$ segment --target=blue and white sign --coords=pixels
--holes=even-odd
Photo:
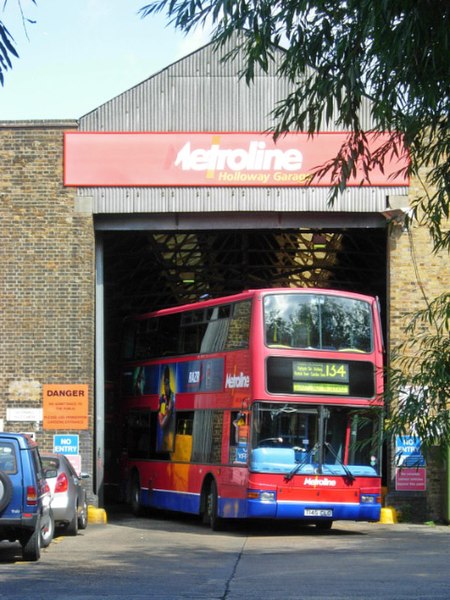
[[[246,443],[239,443],[237,447],[236,448],[236,462],[241,463],[246,463],[248,458],[248,444]]]
[[[397,436],[396,441],[396,459],[397,466],[406,467],[425,467],[425,461],[421,449],[421,440],[416,436]]]
[[[79,454],[79,434],[67,434],[63,435],[59,434],[53,436],[53,452],[66,455],[75,455]]]

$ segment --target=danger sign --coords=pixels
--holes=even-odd
[[[69,430],[88,429],[88,409],[89,393],[87,384],[45,384],[43,387],[43,429]]]

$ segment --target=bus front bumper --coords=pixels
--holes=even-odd
[[[290,502],[270,501],[264,501],[253,499],[247,499],[247,518],[254,518],[281,519],[298,519],[317,522],[315,521],[324,519],[329,520],[377,521],[380,519],[381,508],[381,504],[377,503],[365,504],[367,503],[342,503],[324,502],[318,503],[294,501]]]

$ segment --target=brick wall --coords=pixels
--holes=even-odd
[[[63,130],[76,129],[76,122],[25,122],[21,123],[0,123],[0,221],[2,237],[0,247],[0,416],[5,428],[14,431],[34,431],[40,444],[47,450],[52,450],[54,433],[79,433],[83,470],[93,473],[94,447],[93,443],[94,421],[94,251],[95,247],[92,214],[81,212],[75,198],[76,190],[63,187]],[[427,228],[415,224],[408,234],[398,225],[391,226],[389,241],[389,349],[402,341],[409,313],[425,306],[422,290],[430,299],[447,290],[450,279],[450,262],[447,254],[434,255]],[[42,385],[51,383],[88,384],[90,393],[89,404],[89,430],[56,432],[42,430],[42,423],[6,421],[6,408],[42,408]],[[431,518],[438,518],[442,511],[444,476],[437,460],[428,467],[428,493],[408,497],[406,501]],[[421,192],[418,182],[412,181],[411,196]]]
[[[389,303],[388,344],[390,351],[405,340],[405,327],[410,319],[410,313],[426,308],[426,298],[430,301],[444,292],[448,292],[450,279],[450,262],[448,252],[433,253],[433,244],[427,227],[414,223],[406,232],[400,224],[391,224],[389,240]],[[427,475],[427,489],[426,493],[412,492],[390,495],[391,503],[397,503],[399,508],[417,520],[432,519],[440,520],[444,512],[444,504],[446,477],[438,452],[428,458]],[[409,199],[410,203],[424,192],[418,179],[411,180]],[[392,479],[390,489],[395,491],[394,470],[391,466]],[[425,181],[427,173],[421,173],[421,180]]]
[[[63,131],[76,128],[75,122],[0,122],[0,223],[1,227],[0,264],[0,419],[4,420],[4,430],[35,432],[36,439],[45,450],[53,450],[53,433],[79,433],[83,470],[92,472],[93,449],[94,363],[94,239],[92,216],[75,211],[75,189],[63,187]],[[42,384],[89,384],[90,431],[43,431],[41,423],[6,420],[6,408],[42,408]]]

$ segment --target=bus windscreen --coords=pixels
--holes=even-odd
[[[260,472],[284,472],[289,478],[294,474],[314,475],[371,476],[378,476],[380,465],[380,449],[379,440],[381,421],[380,411],[376,409],[360,409],[341,407],[309,406],[292,403],[281,404],[260,402],[253,405],[253,433],[250,469]]]
[[[332,296],[316,293],[309,294],[268,294],[264,299],[264,320],[266,345],[270,347],[366,353],[371,352],[373,344],[371,307],[368,302],[352,298]]]

